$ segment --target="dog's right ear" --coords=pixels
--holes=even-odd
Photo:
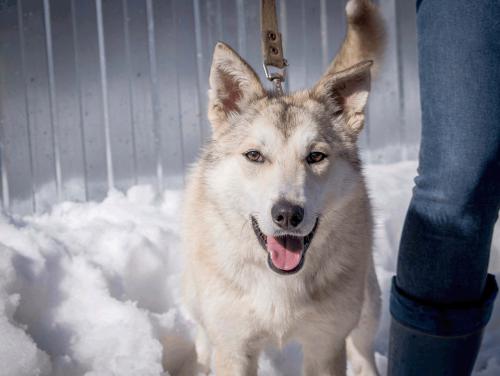
[[[266,93],[256,73],[236,52],[227,45],[219,41],[215,47],[210,74],[209,83],[210,83],[209,96],[208,116],[215,130],[227,122],[229,116],[240,113],[249,102],[254,99],[264,97]]]

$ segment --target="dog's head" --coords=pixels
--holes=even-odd
[[[206,185],[211,196],[216,199],[226,217],[226,222],[240,228],[246,223],[251,224],[248,228],[268,253],[268,264],[275,272],[289,274],[300,270],[304,262],[305,253],[314,238],[315,232],[329,215],[349,194],[361,180],[356,141],[364,122],[364,110],[370,86],[370,62],[363,62],[341,72],[327,71],[312,89],[282,96],[266,92],[253,69],[225,44],[219,42],[215,49],[210,75],[209,108],[208,113],[213,129],[213,138],[206,151],[205,163],[210,164],[206,177]]]

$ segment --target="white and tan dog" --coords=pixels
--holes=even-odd
[[[216,44],[210,76],[209,118],[213,127],[213,136],[190,175],[186,192],[183,241],[186,258],[184,293],[186,304],[199,325],[196,345],[200,367],[208,373],[213,350],[216,375],[257,375],[258,353],[269,342],[280,345],[294,339],[302,344],[304,353],[304,374],[309,375],[346,375],[346,353],[358,375],[377,375],[372,344],[379,317],[379,290],[372,258],[372,215],[355,143],[364,123],[364,109],[369,91],[372,60],[378,61],[382,48],[383,28],[378,12],[369,0],[350,0],[347,5],[348,32],[340,51],[328,70],[312,89],[281,96],[266,92],[254,71],[227,44]]]

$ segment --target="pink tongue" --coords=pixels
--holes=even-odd
[[[303,247],[303,238],[287,236],[278,238],[269,236],[267,238],[267,249],[271,256],[272,262],[276,268],[286,271],[294,269],[301,262]]]

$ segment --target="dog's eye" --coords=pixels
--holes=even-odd
[[[324,153],[318,152],[311,152],[306,158],[307,163],[312,164],[320,162],[327,157]]]
[[[264,162],[264,158],[260,152],[256,150],[248,150],[244,155],[249,161],[253,162],[260,163]]]

